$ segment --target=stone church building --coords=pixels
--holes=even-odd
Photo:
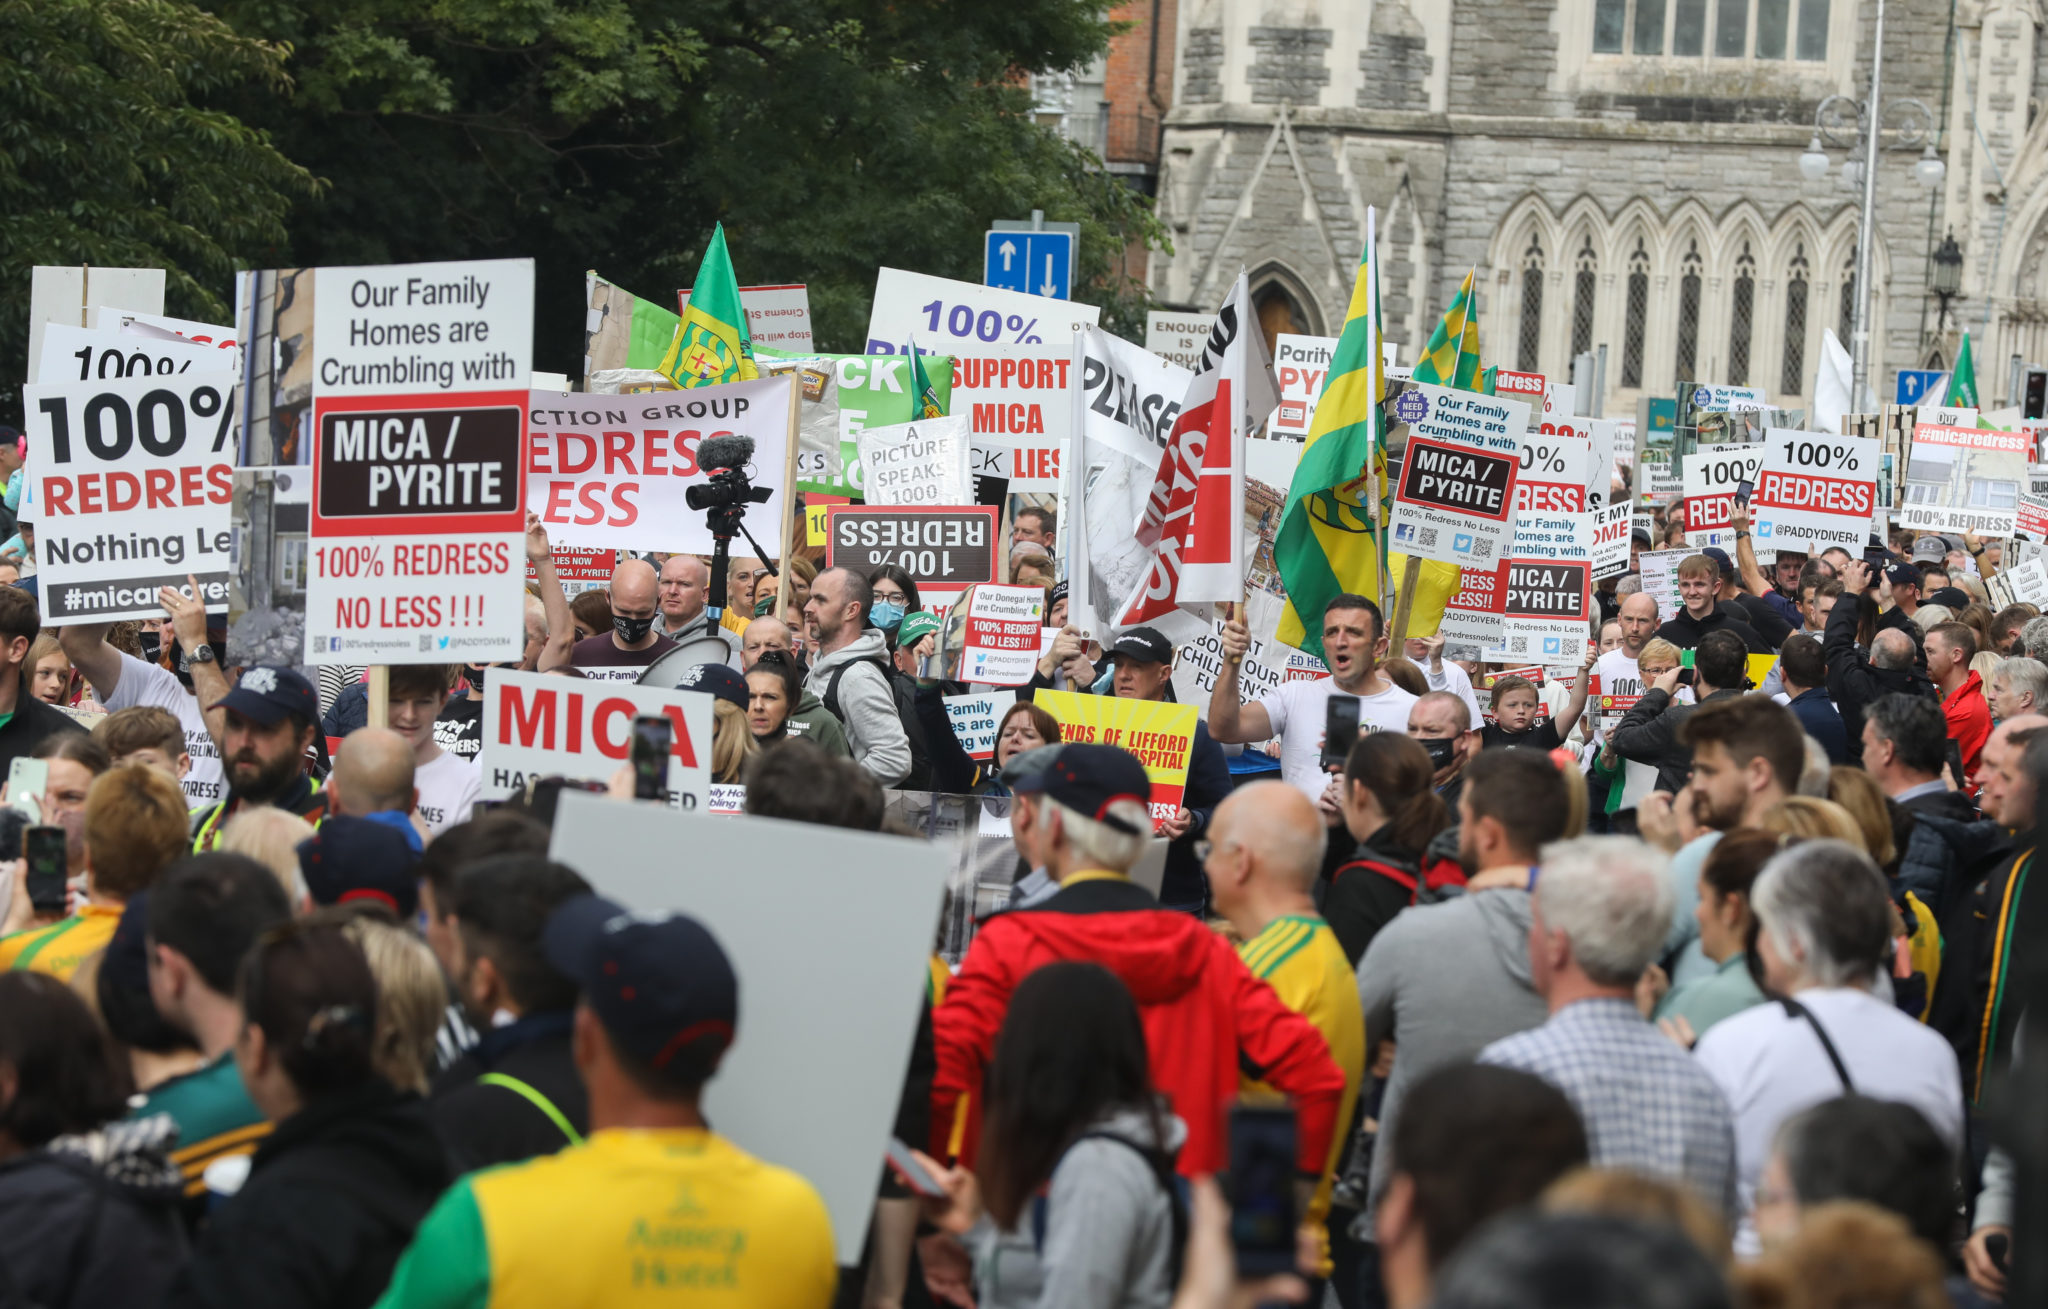
[[[1845,137],[1818,181],[1800,170],[1823,99],[1867,97],[1875,0],[1182,0],[1119,10],[1153,21],[1171,51],[1170,104],[1162,108],[1153,184],[1175,250],[1151,256],[1146,278],[1165,306],[1211,310],[1247,268],[1269,329],[1336,335],[1362,247],[1365,207],[1378,207],[1387,337],[1410,363],[1467,270],[1477,268],[1486,362],[1566,379],[1577,353],[1606,348],[1604,412],[1632,414],[1639,396],[1669,396],[1680,378],[1760,387],[1785,408],[1810,401],[1825,327],[1849,341],[1860,191],[1844,179]],[[2012,359],[2048,364],[2048,157],[2037,116],[2047,78],[2041,0],[1889,0],[1884,23],[1884,124],[1903,123],[1920,103],[1945,174],[1931,191],[1916,174],[1923,146],[1892,132],[1879,161],[1873,266],[1872,384],[1887,401],[1898,369],[1943,365],[1969,327],[1985,407],[2007,398]],[[1932,254],[1951,230],[1963,255],[1961,292],[1945,305],[1931,292]]]

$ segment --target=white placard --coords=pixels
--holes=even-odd
[[[1627,572],[1630,553],[1631,529],[1630,506],[1624,502],[1589,511],[1593,522],[1591,556],[1595,581]]]
[[[54,383],[184,377],[188,374],[210,372],[239,373],[239,350],[224,350],[180,340],[146,340],[105,327],[85,328],[59,323],[45,324],[37,383]]]
[[[1175,365],[1192,371],[1199,363],[1213,324],[1213,316],[1192,312],[1148,310],[1144,349]]]
[[[965,416],[957,415],[861,429],[855,435],[864,472],[865,499],[869,505],[960,506],[974,504],[972,442]]]
[[[744,813],[746,789],[744,785],[714,783],[709,786],[706,811],[713,815],[736,816]]]
[[[1512,541],[1515,486],[1523,446],[1528,440],[1529,404],[1434,385],[1416,384],[1394,399],[1394,416],[1408,427],[1407,443],[1391,518],[1393,550],[1414,557],[1463,565],[1476,561],[1483,566],[1504,557]]]
[[[1279,402],[1268,425],[1269,433],[1304,438],[1310,431],[1319,398],[1328,380],[1330,366],[1340,338],[1305,336],[1282,333],[1275,338],[1274,370],[1279,390]]]
[[[1971,407],[1946,407],[1934,405],[1919,405],[1915,411],[1915,425],[1922,425],[1974,428],[1979,427],[1979,410]]]
[[[1873,528],[1882,445],[1874,439],[1817,435],[1790,429],[1771,428],[1766,430],[1765,456],[1750,508],[1755,544],[1772,549],[1798,550],[1814,555],[1837,545],[1859,558]]]
[[[100,316],[95,325],[102,328],[117,327],[121,333],[155,339],[177,338],[223,351],[234,351],[239,345],[239,331],[233,327],[167,316],[156,313],[128,311],[102,306],[98,311]]]
[[[1768,403],[1762,388],[1700,385],[1695,387],[1693,394],[1693,406],[1697,411],[1733,413],[1763,408]]]
[[[1056,492],[1059,488],[1060,453],[1073,431],[1072,395],[1074,352],[1071,342],[1057,345],[1012,345],[969,349],[965,344],[956,347],[950,413],[968,419],[976,446],[999,456],[977,465],[976,471],[1009,480],[1009,492]]]
[[[1081,328],[1098,324],[1101,310],[1092,306],[886,267],[879,269],[864,354],[908,354],[913,338],[921,351],[965,356],[998,344],[1069,345]]]
[[[983,585],[973,591],[967,616],[963,661],[959,681],[1002,686],[1017,686],[1029,681],[1039,658],[1046,591],[1039,587]]]
[[[44,323],[56,322],[91,328],[110,327],[114,324],[101,317],[108,311],[101,306],[119,306],[123,309],[156,313],[162,310],[166,272],[160,268],[134,269],[102,267],[38,265],[31,269],[28,356],[26,378],[40,381]]]
[[[1620,425],[1616,420],[1586,419],[1584,423],[1588,433],[1590,452],[1587,479],[1587,507],[1605,506],[1614,496],[1614,478]]]
[[[673,728],[668,784],[670,805],[690,810],[707,804],[710,784],[710,755],[713,737],[713,697],[706,692],[584,680],[510,670],[494,670],[484,690],[482,746],[478,757],[484,799],[502,798],[524,788],[531,779],[558,775],[581,781],[606,782],[631,759],[634,718],[641,715],[667,716]]]
[[[227,612],[235,455],[237,375],[225,372],[198,372],[172,377],[34,385],[24,389],[35,503],[41,610],[50,626],[162,617],[159,587],[188,588],[188,576],[196,576],[208,612]]]
[[[1660,624],[1672,620],[1683,607],[1678,588],[1677,568],[1682,561],[1697,552],[1690,550],[1668,550],[1640,553],[1638,560],[1643,591],[1653,596],[1658,603]]]
[[[1534,660],[1549,665],[1577,664],[1592,638],[1589,628],[1592,554],[1593,514],[1524,513],[1517,516],[1512,558],[1507,562],[1502,624],[1503,642],[1510,660]]]
[[[2005,576],[2012,588],[2014,597],[2017,602],[2048,608],[2048,559],[2036,554],[2024,563],[2008,571]]]
[[[756,347],[772,349],[786,353],[807,354],[815,350],[807,288],[805,284],[739,287],[742,311],[747,317],[750,343]],[[685,289],[678,292],[678,315],[686,313],[690,292]]]
[[[991,762],[994,756],[998,727],[1009,705],[1015,703],[1016,695],[1008,690],[974,695],[942,696],[954,735],[969,757],[980,762]],[[1044,629],[1050,634],[1058,635],[1053,629]]]
[[[768,502],[746,506],[753,531],[771,535],[782,511],[793,378],[785,376],[680,391],[619,395],[539,391],[528,392],[526,505],[541,517],[554,542],[586,550],[626,550],[710,554],[715,545],[703,510],[692,510],[687,503],[688,488],[706,484],[710,474],[698,464],[697,451],[703,439],[730,435],[751,438],[756,446],[746,470],[753,486],[774,492]]]
[[[1437,633],[1446,641],[1447,655],[1450,647],[1467,647],[1481,651],[1490,650],[1501,644],[1503,636],[1503,603],[1505,596],[1504,563],[1489,569],[1470,567],[1461,569],[1459,591],[1446,604]]]
[[[838,1264],[856,1266],[865,1250],[879,1167],[893,1124],[928,977],[934,927],[941,910],[948,863],[938,847],[924,841],[749,816],[736,820],[568,792],[561,797],[550,854],[583,874],[598,893],[638,912],[687,912],[713,932],[739,980],[739,1016],[734,1044],[705,1090],[703,1112],[719,1133],[749,1153],[798,1173],[816,1187],[829,1209]],[[791,906],[829,904],[851,886],[861,893],[829,913],[791,914]],[[819,1079],[831,1082],[831,1112],[818,1110]]]
[[[1589,420],[1544,419],[1528,436],[1521,449],[1520,471],[1516,481],[1514,503],[1516,512],[1579,512],[1587,509],[1588,487],[1593,462]]]
[[[1765,450],[1762,443],[1703,444],[1684,456],[1682,479],[1688,542],[1697,548],[1718,547],[1733,553],[1735,540],[1731,525],[1734,493],[1739,481],[1757,482]],[[1760,563],[1766,551],[1758,549]]]
[[[2027,490],[2033,440],[2028,433],[1921,424],[1914,427],[1904,487],[1904,501],[1893,521],[1916,531],[1971,531],[1982,537],[2009,537],[2016,530],[2018,496]]]

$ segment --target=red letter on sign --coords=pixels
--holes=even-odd
[[[609,758],[622,759],[627,757],[630,731],[623,737],[614,740],[609,730],[611,718],[624,717],[629,725],[634,714],[634,707],[631,701],[620,697],[614,697],[599,702],[593,713],[591,725],[592,742],[602,754]]]
[[[663,712],[670,720],[673,726],[671,755],[684,766],[695,768],[697,764],[693,742],[680,705],[663,706]]]
[[[538,731],[542,749],[554,750],[555,731],[556,692],[552,690],[536,690],[530,707],[518,686],[500,682],[499,744],[510,744],[516,732],[519,746],[532,748]]]

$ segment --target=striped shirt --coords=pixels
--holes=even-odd
[[[236,1155],[251,1155],[273,1128],[248,1097],[232,1051],[226,1052],[202,1067],[156,1086],[132,1106],[128,1117],[132,1122],[163,1114],[173,1119],[178,1127],[178,1145],[169,1158],[182,1172],[187,1199],[199,1197],[205,1192],[204,1169],[215,1160]]]

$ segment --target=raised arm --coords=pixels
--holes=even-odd
[[[1736,560],[1744,590],[1760,598],[1769,594],[1772,588],[1757,563],[1749,531],[1749,518],[1746,506],[1739,503],[1732,505],[1730,527],[1736,535]]]
[[[188,652],[207,642],[206,611],[195,576],[188,576],[189,593],[172,586],[161,587],[158,596],[177,641]],[[230,689],[221,666],[225,651],[214,651],[214,659],[206,663],[187,660],[195,696],[214,746],[224,756],[225,711],[216,707]]]
[[[107,638],[112,629],[112,623],[95,623],[61,627],[58,631],[60,646],[72,664],[83,674],[94,689],[95,697],[104,705],[114,693],[119,684],[122,665],[120,652],[108,643]]]
[[[1581,668],[1571,689],[1569,699],[1557,717],[1556,728],[1559,739],[1567,739],[1583,713],[1589,693],[1591,672],[1599,656],[1597,645],[1589,643]]]
[[[1233,619],[1224,625],[1222,636],[1223,668],[1213,688],[1208,723],[1209,734],[1220,744],[1243,744],[1266,740],[1273,735],[1270,719],[1263,705],[1242,705],[1239,684],[1240,661],[1249,650],[1249,630],[1241,620]]]
[[[569,664],[575,640],[573,617],[553,564],[551,546],[545,527],[537,513],[527,513],[526,558],[535,567],[539,592],[546,615],[548,634],[537,663],[537,670],[543,672]]]

